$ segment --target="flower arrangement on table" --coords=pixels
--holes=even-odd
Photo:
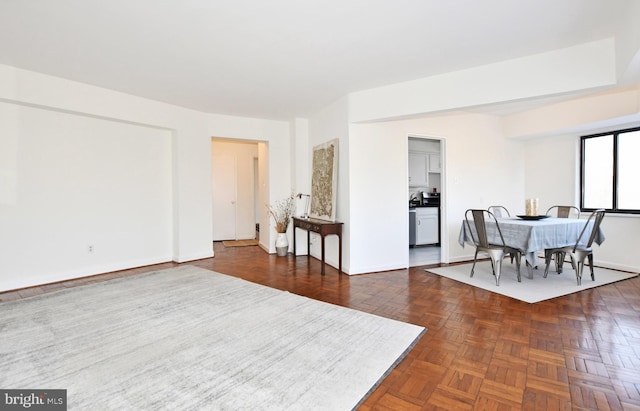
[[[279,233],[286,233],[292,217],[293,217],[295,210],[295,199],[296,195],[292,193],[285,199],[277,201],[274,205],[267,205],[269,213],[274,220],[276,224],[276,231]]]

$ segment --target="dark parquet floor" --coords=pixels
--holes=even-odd
[[[428,331],[408,355],[361,405],[361,410],[640,410],[640,277],[533,304],[528,304],[424,272],[424,267],[354,276],[340,275],[328,265],[326,276],[320,276],[320,262],[315,258],[269,255],[257,246],[226,248],[220,243],[214,243],[215,257],[188,263],[194,265],[327,302],[427,327]],[[21,298],[62,288],[179,265],[167,263],[0,294],[0,301]]]

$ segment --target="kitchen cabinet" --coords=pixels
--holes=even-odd
[[[440,153],[436,152],[427,152],[409,151],[409,187],[430,187],[430,178],[429,173],[441,173],[441,162]],[[440,176],[432,176],[437,179]]]
[[[428,157],[429,159],[428,164],[428,168],[429,172],[436,173],[440,173],[441,171],[441,164],[440,153],[428,153]]]
[[[421,152],[409,152],[408,164],[409,166],[409,187],[428,187],[429,157],[427,153]]]
[[[420,207],[416,209],[416,245],[436,244],[439,243],[439,222],[438,207]]]

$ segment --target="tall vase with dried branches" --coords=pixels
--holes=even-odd
[[[289,245],[286,233],[292,217],[295,211],[295,194],[291,193],[287,198],[277,201],[275,204],[267,206],[270,216],[273,218],[276,225],[277,236],[275,245],[277,254],[279,256],[286,256]]]

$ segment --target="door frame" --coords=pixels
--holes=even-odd
[[[214,142],[237,144],[255,144],[257,147],[257,163],[255,156],[252,162],[252,166],[253,186],[250,188],[254,193],[253,203],[249,207],[255,211],[255,221],[251,222],[252,236],[255,232],[255,225],[257,222],[260,226],[259,246],[269,252],[269,248],[271,232],[269,225],[270,221],[265,206],[269,200],[269,142],[265,140],[242,139],[219,137],[212,136],[211,141],[212,148]],[[211,158],[215,154],[211,149]],[[240,230],[240,235],[244,235],[244,231]],[[238,228],[236,232],[238,235]]]
[[[449,235],[447,227],[448,216],[447,215],[447,189],[446,166],[447,162],[446,147],[446,138],[443,136],[430,135],[426,134],[408,133],[407,136],[407,149],[409,145],[409,138],[439,141],[440,147],[440,159],[441,163],[440,182],[440,219],[439,223],[440,235],[440,263],[449,263]],[[408,150],[407,151],[407,162],[408,160]],[[409,235],[407,231],[407,239]]]

